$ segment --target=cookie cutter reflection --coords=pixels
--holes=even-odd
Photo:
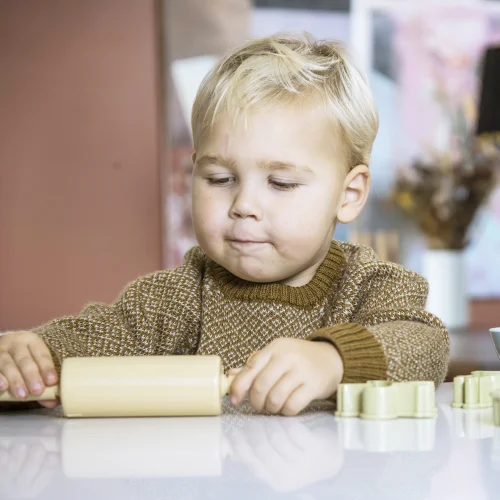
[[[457,437],[462,437],[470,439],[483,439],[492,438],[494,434],[493,417],[492,408],[487,408],[485,409],[455,409],[452,411],[453,419],[453,426],[454,432]]]
[[[340,442],[345,450],[360,450],[383,453],[406,451],[430,451],[434,449],[435,439],[436,419],[409,419],[387,420],[363,420],[356,418],[337,418],[337,422]]]
[[[500,428],[495,427],[493,436],[491,452],[490,453],[490,459],[493,469],[500,471]]]
[[[484,409],[471,409],[465,410],[457,409],[453,410],[453,426],[454,432],[457,437],[473,440],[486,440],[491,439],[492,443],[489,455],[492,469],[500,471],[500,427],[494,425],[494,421],[492,408]]]

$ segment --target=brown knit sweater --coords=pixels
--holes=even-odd
[[[332,341],[344,361],[344,382],[359,382],[372,379],[413,380],[431,380],[439,385],[446,375],[449,351],[449,338],[443,325],[439,320],[423,310],[427,293],[427,284],[424,279],[398,265],[378,260],[370,248],[333,241],[327,256],[310,283],[301,287],[246,282],[237,278],[208,258],[198,246],[187,252],[184,265],[177,268],[153,273],[130,283],[112,305],[90,303],[78,316],[56,319],[34,330],[48,345],[58,366],[64,358],[72,356],[209,354],[221,356],[225,369],[242,365],[252,353],[278,337],[292,337],[304,339]]]

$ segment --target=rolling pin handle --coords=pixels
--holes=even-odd
[[[232,383],[235,377],[236,376],[232,375],[227,376],[223,374],[222,376],[221,374],[221,396],[224,396],[228,394]]]
[[[8,391],[0,392],[0,402],[19,402],[40,401],[55,400],[59,398],[59,386],[57,385],[55,386],[47,387],[41,395],[32,395],[30,394],[27,398],[21,399],[14,398]]]

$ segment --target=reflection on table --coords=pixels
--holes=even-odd
[[[203,498],[208,495],[219,498],[275,498],[287,493],[294,498],[352,498],[363,499],[432,498],[432,488],[448,474],[456,474],[456,460],[462,460],[463,449],[477,450],[488,481],[481,487],[498,493],[499,482],[489,472],[499,470],[500,432],[493,426],[487,410],[464,411],[451,409],[452,387],[438,390],[439,414],[437,419],[399,419],[388,421],[369,421],[335,418],[332,409],[317,409],[292,418],[256,415],[245,405],[219,417],[102,419],[71,420],[54,417],[54,413],[46,410],[0,415],[0,490],[6,498],[103,498],[137,499],[162,498]]]

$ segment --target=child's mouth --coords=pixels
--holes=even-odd
[[[243,248],[257,248],[267,244],[267,242],[261,241],[250,240],[234,239],[230,239],[228,240],[230,244],[230,245],[236,248],[242,249]]]

